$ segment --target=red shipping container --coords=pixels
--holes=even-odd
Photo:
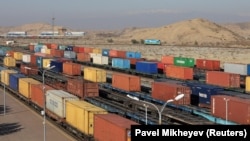
[[[45,88],[43,93],[43,84],[32,84],[30,85],[31,101],[37,105],[41,108],[45,107],[44,106],[44,94],[45,94],[47,90],[51,90],[55,89],[47,85],[45,85],[44,84]]]
[[[99,86],[97,82],[91,82],[81,79],[68,79],[67,84],[67,91],[81,98],[82,99],[86,98],[87,97],[95,97],[99,96]]]
[[[52,49],[51,48],[50,53],[54,58],[55,56],[56,49]]]
[[[181,99],[177,101],[174,101],[173,103],[181,105],[190,105],[191,103],[191,88],[177,84],[164,82],[152,82],[152,92],[151,94],[152,98],[160,100],[165,101],[172,99],[174,99],[177,95],[182,94],[184,94],[184,97]]]
[[[130,75],[126,74],[118,73],[113,73],[112,76],[112,85],[113,87],[121,89],[127,91],[141,91],[141,81],[139,76]]]
[[[185,67],[171,65],[167,65],[165,68],[165,73],[167,77],[175,78],[185,80],[193,80],[193,68]]]
[[[174,63],[174,57],[172,56],[162,56],[161,61],[163,63],[169,65],[173,65]]]
[[[240,74],[236,74],[224,72],[218,71],[207,71],[206,74],[206,83],[209,84],[225,87],[230,88],[239,88],[240,86]]]
[[[200,59],[196,59],[196,68],[201,69],[213,71],[220,70],[220,61],[218,60],[214,60]]]
[[[84,53],[84,47],[79,47],[78,51],[80,52],[78,53]]]
[[[66,62],[64,63],[63,64],[63,73],[69,75],[81,75],[81,65],[79,64]]]
[[[84,47],[84,53],[92,53],[93,52],[93,48],[88,47]]]
[[[250,124],[250,99],[245,99],[237,97],[224,95],[213,95],[211,98],[211,114],[214,116],[219,117],[226,120],[234,122],[240,124]]]
[[[33,65],[27,64],[21,64],[20,67],[20,72],[26,75],[33,75],[31,74],[37,75],[38,73],[38,67]],[[28,67],[32,69],[25,69],[25,67]]]
[[[165,64],[161,62],[157,62],[157,68],[163,70],[165,70]]]
[[[91,61],[90,54],[88,53],[77,53],[77,59],[78,61],[89,62]]]
[[[131,133],[131,125],[139,125],[139,124],[133,121],[120,116],[115,114],[107,113],[109,114],[95,114],[94,117],[94,138],[99,141],[130,141],[131,139],[130,135]]]
[[[34,53],[35,56],[45,57],[47,58],[51,58],[54,57],[50,54],[43,53],[39,52]]]
[[[122,58],[126,58],[126,51],[113,50],[109,50],[109,56],[112,57]]]
[[[6,52],[6,56],[13,57],[14,57],[14,51],[10,50]]]
[[[64,57],[64,50],[55,50],[55,54],[54,57]]]
[[[139,61],[145,61],[145,59],[143,58],[126,58],[130,60],[130,64],[132,65],[136,65],[136,62]]]
[[[35,45],[29,45],[29,50],[32,52],[34,52],[34,49]]]
[[[36,60],[37,58],[38,57],[33,54],[31,54],[30,57],[30,65],[32,65],[36,66],[37,64]]]
[[[79,47],[75,46],[74,45],[73,50],[75,53],[79,53]]]

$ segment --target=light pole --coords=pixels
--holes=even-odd
[[[230,99],[226,98],[222,99],[226,102],[226,126],[228,123],[228,101],[230,101]]]
[[[174,101],[177,101],[184,97],[184,94],[181,94],[177,95],[174,99],[170,99],[165,102],[162,106],[160,110],[155,104],[145,101],[141,100],[137,97],[132,96],[128,95],[126,96],[134,100],[143,102],[144,103],[148,104],[154,107],[154,109],[155,107],[157,111],[159,116],[159,120],[158,122],[160,126],[162,123],[162,116],[161,118],[162,114],[162,113],[167,104]],[[147,108],[146,106],[145,108]],[[147,120],[147,117],[146,118]]]
[[[143,105],[145,108],[145,122],[147,126],[147,111],[148,105],[147,104],[143,104]]]
[[[56,67],[54,66],[52,66],[42,71],[39,70],[42,74],[43,88],[44,102],[43,112],[42,110],[41,113],[43,115],[43,119],[44,131],[44,141],[46,141],[46,116],[45,111],[46,107],[46,103],[45,88],[45,79],[44,75],[45,77],[45,72],[54,68]],[[24,67],[25,69],[32,70],[36,70],[29,67]]]

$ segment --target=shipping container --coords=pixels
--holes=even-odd
[[[20,72],[26,75],[33,75],[31,74],[37,75],[39,70],[38,71],[38,67],[31,64],[21,64],[20,67]],[[32,69],[26,69],[26,67],[30,68]]]
[[[157,99],[163,101],[167,101],[171,99],[174,99],[177,95],[182,94],[184,94],[184,97],[181,99],[177,101],[173,101],[174,104],[185,105],[190,105],[191,103],[191,94],[192,92],[190,87],[189,89],[189,87],[177,84],[164,82],[152,82],[152,92],[151,94],[152,98]]]
[[[141,53],[139,52],[127,51],[126,54],[126,58],[141,58]]]
[[[248,93],[250,93],[250,76],[247,76],[245,82],[246,80],[245,85],[245,91]]]
[[[19,73],[12,73],[10,74],[9,75],[9,87],[14,90],[17,91],[19,90],[19,78],[23,78],[27,76],[24,75]]]
[[[51,49],[45,49],[45,53],[47,54],[51,54]]]
[[[78,53],[86,53],[84,51],[84,47],[79,47],[78,51],[80,52]]]
[[[109,53],[110,49],[102,49],[102,56],[109,56]]]
[[[89,47],[84,47],[84,53],[93,53],[93,48]]]
[[[15,67],[16,65],[16,59],[12,57],[4,57],[4,65],[8,67]]]
[[[131,75],[127,74],[119,73],[112,73],[112,85],[113,87],[127,91],[135,91],[140,92],[141,90],[141,78],[138,76]]]
[[[63,63],[63,73],[69,75],[81,75],[81,65],[76,63],[72,63],[67,62]]]
[[[76,53],[73,51],[64,51],[64,56],[65,58],[74,59],[76,58]]]
[[[88,53],[77,53],[77,60],[79,61],[86,62],[90,62],[91,61],[90,54]]]
[[[49,43],[45,45],[50,49],[58,49],[58,44],[53,43]]]
[[[91,56],[89,57],[92,58],[95,56],[103,56],[101,54],[93,53],[87,53]]]
[[[97,114],[107,114],[108,112],[106,110],[91,104],[85,101],[81,101],[74,100],[70,101],[66,101],[66,122],[68,123],[79,130],[80,131],[88,135],[92,135],[93,137],[94,131],[94,115]]]
[[[87,97],[95,97],[99,96],[99,88],[98,83],[94,82],[90,82],[86,80],[80,79],[68,79],[67,82],[67,91],[77,96],[81,99],[83,99]]]
[[[102,49],[98,48],[93,48],[92,53],[101,54],[102,54]]]
[[[44,62],[42,64],[44,69],[49,68],[51,65],[50,66],[51,62],[52,59],[43,58],[42,61]]]
[[[106,65],[108,65],[109,62],[109,58],[106,56],[93,56],[93,64]]]
[[[139,72],[149,74],[156,74],[158,73],[157,62],[140,61],[139,61],[137,62],[136,63],[136,71]]]
[[[64,50],[68,47],[64,45],[59,45],[58,49],[61,50],[66,51]]]
[[[193,68],[187,67],[177,66],[171,65],[167,65],[165,68],[165,73],[167,77],[180,79],[183,80],[193,80],[193,76],[194,72],[193,73]]]
[[[174,57],[172,56],[162,56],[161,58],[161,62],[168,65],[174,65]]]
[[[50,70],[52,71],[59,72],[63,72],[63,61],[55,60],[51,60],[50,62],[50,66],[56,66]]]
[[[219,94],[219,92],[224,90],[224,88],[217,86],[210,85],[206,84],[197,83],[193,82],[186,82],[188,83],[184,83],[181,85],[185,85],[191,88],[192,92],[191,97],[191,103],[192,105],[196,105],[202,107],[202,106],[211,108],[210,107],[211,101],[211,96]]]
[[[23,54],[22,58],[22,62],[26,63],[30,63],[31,59],[31,55],[29,54]]]
[[[228,88],[239,88],[240,86],[240,74],[228,73],[229,72],[213,71],[207,71],[206,74],[206,83],[208,84],[215,85]]]
[[[219,71],[221,69],[220,66],[220,61],[218,60],[214,60],[200,59],[196,59],[196,68],[205,70],[214,71]]]
[[[13,70],[5,69],[7,70],[1,70],[1,82],[4,83],[4,84],[9,86],[9,75],[13,73],[17,73],[17,71]]]
[[[246,64],[234,63],[226,63],[228,62],[224,63],[224,72],[233,73],[243,75],[250,75],[250,64]]]
[[[18,89],[19,87],[18,91],[20,94],[27,98],[30,98],[31,94],[30,90],[31,88],[30,89],[31,84],[42,84],[41,82],[36,80],[32,78],[19,78],[19,84],[17,85],[19,85]]]
[[[35,45],[28,45],[29,49],[29,51],[34,52]]]
[[[64,57],[64,50],[61,50],[51,49],[51,55],[54,57]]]
[[[65,51],[73,51],[74,46],[67,46],[65,49]]]
[[[125,69],[130,69],[130,60],[129,59],[117,58],[112,58],[112,67],[116,68]]]
[[[44,47],[46,47],[46,45],[40,44],[36,44],[34,47],[34,52],[41,52],[41,49]]]
[[[145,39],[144,42],[145,45],[161,45],[161,40],[157,39]]]
[[[126,58],[126,51],[116,50],[111,49],[109,52],[109,56],[111,57],[122,58]]]
[[[211,97],[211,114],[216,117],[217,117],[230,121],[234,122],[238,124],[249,125],[250,123],[250,99],[243,99],[238,97],[222,95],[215,95]]]
[[[35,54],[30,54],[30,63],[28,64],[33,65],[37,65],[37,61],[36,63],[37,60],[37,56],[33,55]]]
[[[107,75],[105,70],[96,68],[88,67],[84,67],[83,70],[84,74],[83,78],[86,80],[88,80],[92,82],[106,82],[106,76],[107,78],[106,74]]]
[[[41,48],[41,53],[45,53],[46,55],[46,49],[45,48]]]
[[[23,53],[19,52],[14,52],[14,58],[17,60],[22,60],[22,57]]]
[[[51,87],[45,84],[46,85],[40,84],[32,84],[30,85],[31,101],[41,108],[45,107],[44,106],[45,100],[44,102],[45,94],[48,90],[53,90],[55,89]]]
[[[66,101],[76,100],[80,100],[79,99],[78,97],[71,94],[65,91],[61,90],[47,90],[45,94],[46,96],[46,107],[47,109],[55,114],[61,118],[65,118],[66,116]],[[72,112],[74,111],[70,111],[68,112]]]
[[[8,47],[6,47],[0,46],[0,56],[7,56],[14,57],[14,54],[10,54],[15,52],[12,51],[12,48]]]
[[[139,125],[139,124],[133,121],[115,114],[109,113],[107,114],[95,114],[94,119],[94,138],[99,141],[130,141],[131,139],[131,125]],[[104,127],[106,128],[103,128]]]
[[[130,67],[131,69],[135,69],[136,65],[136,62],[141,61],[145,61],[145,59],[143,58],[126,58],[130,60]]]
[[[190,67],[194,67],[195,65],[195,59],[194,58],[180,57],[174,57],[174,65],[177,66]]]

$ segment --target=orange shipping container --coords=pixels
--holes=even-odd
[[[86,97],[94,97],[99,96],[99,88],[98,83],[94,82],[90,82],[82,79],[68,79],[67,84],[67,91],[81,98],[82,99],[84,99]]]
[[[193,68],[185,67],[171,65],[167,65],[165,69],[166,73],[167,78],[168,77],[180,79],[185,80],[193,80]]]
[[[33,84],[40,84],[42,83],[32,78],[19,78],[18,84],[19,86],[18,90],[19,88],[19,93],[23,95],[25,97],[30,99],[31,94],[30,89],[31,91],[30,85]]]
[[[126,58],[126,51],[114,50],[110,50],[109,52],[109,56],[112,57],[122,58]]]
[[[69,75],[81,75],[81,65],[79,64],[66,62],[64,63],[63,64],[63,73]]]
[[[126,58],[130,60],[130,64],[132,65],[136,65],[136,62],[139,61],[145,61],[145,59],[143,58]]]
[[[133,121],[120,116],[115,114],[107,113],[109,114],[95,114],[94,117],[94,138],[99,141],[130,141],[131,139],[130,135],[131,131],[131,125],[139,125],[139,124]]]
[[[126,91],[141,91],[141,81],[139,76],[130,75],[126,74],[118,73],[113,73],[112,76],[112,86]]]
[[[166,101],[172,99],[174,99],[177,95],[182,94],[184,94],[184,97],[181,99],[177,101],[174,101],[175,104],[186,105],[190,105],[191,103],[191,92],[192,94],[191,88],[177,84],[164,82],[153,82],[152,85],[152,92],[151,94],[152,98],[158,99],[159,100]]]
[[[200,59],[196,59],[196,68],[201,69],[213,71],[218,70],[220,70],[220,61],[218,60],[212,60]]]
[[[6,52],[6,56],[10,57],[14,57],[14,51],[11,50]]]
[[[54,58],[55,57],[64,57],[64,50],[55,50]]]
[[[43,93],[43,84],[30,84],[31,91],[30,89],[31,97],[31,101],[37,105],[42,108],[43,106],[44,108],[44,94],[45,94],[47,90],[51,90],[55,89],[47,85],[45,85],[44,84],[45,88]]]
[[[84,47],[84,53],[92,53],[93,52],[93,48],[88,47]]]
[[[217,71],[207,71],[206,74],[206,83],[209,84],[225,87],[234,88],[239,88],[240,86],[240,74],[229,73],[225,72]]]
[[[37,61],[36,63],[37,59],[37,55],[36,57],[34,54],[31,54],[30,57],[30,65],[37,65]]]
[[[89,62],[91,61],[90,54],[88,53],[77,53],[77,59],[78,61]]]
[[[172,56],[162,56],[161,61],[163,63],[169,65],[173,65],[174,63],[174,57]]]
[[[249,115],[250,107],[250,99],[245,99],[238,97],[222,95],[213,95],[211,98],[211,114],[214,116],[219,117],[223,119],[228,119],[226,120],[231,121],[240,124],[250,124],[250,113]]]
[[[84,51],[84,47],[79,47],[78,52],[81,53],[86,53]]]
[[[79,47],[75,46],[74,45],[73,50],[75,53],[79,53]]]

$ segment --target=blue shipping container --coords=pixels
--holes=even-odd
[[[102,55],[105,56],[109,56],[109,53],[110,49],[102,49]]]
[[[136,62],[136,71],[139,72],[150,74],[154,74],[158,73],[157,63],[155,62],[140,61]]]
[[[0,66],[0,73],[2,70],[6,70],[7,68]]]
[[[38,44],[34,46],[34,52],[41,52],[41,50],[44,45]]]
[[[9,84],[10,88],[16,91],[18,91],[19,87],[18,89],[19,82],[19,78],[22,78],[27,77],[23,74],[17,73],[13,73],[9,75]]]
[[[56,60],[51,60],[50,66],[56,66],[52,69],[51,70],[51,71],[60,72],[64,71],[63,70],[63,62]]]
[[[112,67],[124,69],[130,69],[130,60],[126,59],[118,58],[112,58]]]
[[[133,52],[127,51],[126,54],[126,58],[141,58],[141,53],[139,52]]]
[[[44,57],[38,56],[36,58],[36,64],[38,68],[43,68],[43,58]]]
[[[73,51],[73,46],[68,46],[64,49],[67,51]]]
[[[201,104],[208,104],[208,106],[211,102],[211,97],[212,95],[216,95],[220,93],[219,92],[223,91],[224,89],[220,87],[216,86],[209,85],[205,84],[195,83],[187,82],[189,83],[185,83],[182,85],[186,85],[191,88],[192,92],[192,95],[197,96],[198,96],[198,103]]]
[[[247,75],[250,75],[250,64],[247,64]]]

